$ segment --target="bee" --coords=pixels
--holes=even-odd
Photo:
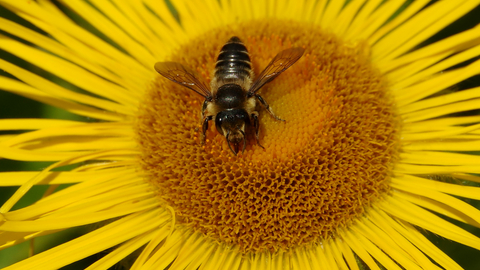
[[[231,151],[236,155],[242,142],[242,154],[246,147],[246,129],[247,125],[253,125],[257,144],[262,147],[259,142],[259,113],[257,109],[257,100],[262,104],[269,114],[278,121],[285,121],[275,115],[266,101],[258,92],[265,84],[270,82],[291,66],[302,57],[305,49],[296,47],[284,50],[277,54],[273,59],[253,82],[254,74],[247,49],[243,43],[238,37],[234,36],[229,39],[221,49],[216,62],[214,73],[209,89],[203,81],[199,79],[192,70],[176,62],[157,62],[154,67],[157,72],[169,80],[188,88],[205,98],[201,110],[201,119],[202,133],[201,138],[202,146],[205,142],[206,133],[210,121],[214,119],[217,131],[224,136]]]

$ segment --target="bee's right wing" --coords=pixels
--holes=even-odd
[[[195,72],[178,63],[174,62],[157,62],[154,67],[157,72],[166,78],[172,81],[188,88],[203,96],[204,98],[209,99],[213,96],[207,86],[200,80],[195,76]]]
[[[294,48],[286,49],[277,54],[274,58],[260,74],[255,81],[248,92],[249,95],[251,96],[257,91],[264,85],[269,82],[270,82],[291,66],[298,60],[301,58],[304,52],[304,48],[296,47]]]

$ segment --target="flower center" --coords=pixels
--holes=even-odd
[[[230,151],[224,136],[218,133],[212,120],[206,134],[207,142],[203,147],[200,140],[201,130],[200,112],[204,98],[192,91],[158,75],[140,108],[137,124],[138,142],[142,150],[141,162],[150,182],[158,188],[158,196],[175,210],[177,222],[223,242],[239,246],[243,251],[284,250],[297,246],[316,243],[335,235],[336,229],[350,225],[374,201],[389,191],[389,175],[396,159],[399,142],[399,121],[392,98],[388,94],[387,83],[369,61],[368,51],[360,44],[347,44],[336,36],[311,25],[270,20],[259,21],[218,29],[194,39],[171,56],[171,60],[197,71],[201,80],[210,83],[220,47],[233,35],[240,36],[249,52],[254,71],[257,76],[278,52],[291,47],[305,47],[305,54],[299,61],[259,91],[277,116],[287,121],[277,121],[258,103],[260,130],[259,142],[264,148],[256,144],[253,128],[247,128],[247,146],[245,152],[236,156]]]

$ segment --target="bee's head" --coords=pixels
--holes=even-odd
[[[245,129],[246,125],[250,123],[250,119],[248,113],[243,109],[230,109],[219,112],[216,116],[215,123],[218,132],[224,136],[225,136],[230,149],[236,155],[239,149],[239,145],[243,140],[243,146],[242,153],[245,149],[246,145]],[[232,148],[231,143],[233,143],[235,150]]]

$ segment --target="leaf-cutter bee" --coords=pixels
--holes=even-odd
[[[249,54],[245,46],[239,38],[234,36],[223,46],[218,56],[213,77],[210,84],[210,90],[203,81],[198,79],[193,71],[176,62],[159,62],[155,64],[155,70],[160,74],[170,80],[194,91],[205,98],[201,109],[202,133],[201,140],[204,145],[209,122],[214,118],[217,131],[224,136],[231,151],[236,155],[239,150],[239,144],[243,142],[242,153],[246,147],[246,126],[252,124],[255,130],[256,142],[263,148],[259,142],[259,113],[257,109],[257,99],[275,119],[284,121],[275,115],[266,101],[257,93],[260,88],[275,78],[301,58],[304,52],[304,48],[290,48],[279,52],[253,82],[254,74],[251,65]]]

